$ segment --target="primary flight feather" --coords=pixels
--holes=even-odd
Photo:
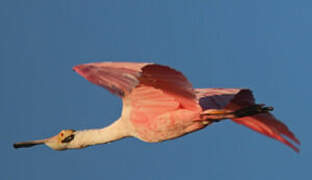
[[[150,63],[110,62],[101,62],[74,66],[73,70],[91,82],[95,84],[103,87],[122,98],[123,104],[122,112],[120,118],[110,125],[101,129],[77,130],[63,130],[55,136],[46,139],[24,142],[15,143],[14,148],[29,147],[39,144],[45,144],[55,150],[73,149],[86,147],[91,145],[102,144],[118,140],[127,137],[135,137],[146,142],[159,142],[179,137],[197,130],[203,129],[207,126],[224,119],[230,119],[262,134],[275,139],[287,145],[299,153],[299,149],[288,140],[289,139],[298,144],[300,143],[293,133],[289,130],[287,126],[275,118],[269,111],[274,109],[271,107],[267,107],[262,104],[256,104],[252,92],[248,89],[232,89],[218,88],[194,89],[191,84],[182,73],[167,66]]]

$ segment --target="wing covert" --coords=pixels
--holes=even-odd
[[[165,93],[175,98],[180,104],[183,108],[192,109],[197,109],[198,107],[192,85],[182,73],[171,68],[167,66],[150,63],[141,63],[119,62],[101,62],[97,63],[92,63],[74,66],[73,70],[91,82],[107,89],[112,93],[124,98],[126,96],[132,91],[132,89],[140,85],[153,88],[160,89]]]

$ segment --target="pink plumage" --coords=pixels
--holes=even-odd
[[[127,118],[133,127],[136,136],[142,140],[149,142],[157,142],[178,137],[183,135],[203,128],[207,125],[212,123],[214,119],[203,119],[201,114],[207,110],[215,109],[218,110],[230,110],[234,112],[241,109],[255,104],[254,98],[251,91],[247,89],[224,89],[220,88],[198,89],[193,89],[191,84],[182,73],[166,66],[149,63],[105,63],[93,63],[75,66],[73,69],[88,80],[97,85],[101,86],[122,97],[124,104],[124,108],[130,109],[129,117]],[[248,115],[243,117],[231,118],[234,122],[241,124],[263,134],[278,140],[293,148],[296,152],[300,150],[284,138],[283,135],[289,138],[299,145],[299,141],[287,127],[268,112],[263,112],[256,114]]]
[[[93,83],[103,87],[107,89],[111,92],[121,97],[130,92],[135,86],[139,84],[138,78],[141,76],[141,68],[149,64],[147,63],[115,63],[108,62],[104,63],[93,63],[82,65],[77,65],[72,69]]]

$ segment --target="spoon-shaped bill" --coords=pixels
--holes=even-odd
[[[46,142],[47,142],[48,139],[41,139],[43,140],[38,140],[30,141],[22,142],[14,143],[13,146],[15,148],[22,148],[31,147],[35,145],[44,144]]]

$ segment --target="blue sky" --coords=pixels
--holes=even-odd
[[[198,179],[250,179],[254,180],[273,179],[292,180],[296,178],[307,179],[311,178],[312,143],[310,138],[311,116],[311,82],[312,2],[307,0],[293,1],[289,0],[263,1],[245,0],[228,1],[224,0],[172,0],[168,1],[144,0],[96,0],[92,1],[72,0],[55,0],[51,1],[33,0],[1,0],[0,5],[0,118],[2,123],[0,134],[1,146],[0,179],[114,179],[177,179],[181,180]],[[132,138],[122,140],[114,143],[77,150],[59,152],[51,150],[44,146],[33,148],[16,150],[12,148],[12,142],[48,137],[56,134],[60,129],[80,129],[104,127],[118,118],[121,110],[121,100],[101,88],[91,84],[71,70],[72,66],[83,63],[99,61],[146,61],[169,65],[183,72],[196,87],[247,87],[253,90],[258,102],[274,106],[274,114],[293,130],[302,143],[300,155],[282,144],[229,121],[210,126],[203,130],[172,141],[154,144],[148,144]]]

